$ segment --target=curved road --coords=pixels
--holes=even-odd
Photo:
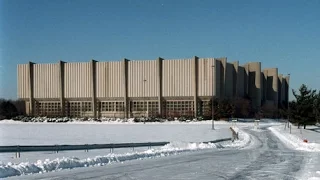
[[[253,144],[246,148],[240,149],[225,148],[219,149],[202,150],[195,152],[184,153],[172,156],[143,160],[134,160],[121,163],[117,163],[99,167],[81,168],[70,170],[65,170],[58,172],[51,172],[43,174],[39,174],[7,178],[10,179],[52,179],[56,180],[75,179],[99,179],[104,180],[108,179],[129,180],[135,179],[144,180],[161,180],[166,179],[170,180],[185,179],[199,179],[203,180],[208,179],[238,179],[298,179],[299,171],[302,170],[304,165],[309,158],[307,153],[291,150],[287,148],[284,144],[267,129],[263,129],[261,132],[246,130],[251,135]]]

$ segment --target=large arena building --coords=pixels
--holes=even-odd
[[[199,116],[210,108],[209,102],[213,97],[222,98],[229,98],[249,96],[255,109],[259,109],[262,102],[271,104],[278,108],[279,104],[288,102],[289,77],[279,74],[277,68],[270,68],[262,70],[260,62],[251,62],[240,66],[238,61],[229,63],[226,58],[202,58],[194,57],[189,59],[166,59],[158,58],[154,60],[131,60],[125,59],[118,61],[99,62],[93,59],[89,62],[69,63],[61,61],[54,64],[37,64],[32,62],[18,65],[18,97],[26,102],[26,114],[37,116],[62,116],[85,117],[118,117],[123,118],[158,115],[169,116],[175,113],[182,115],[187,115]]]

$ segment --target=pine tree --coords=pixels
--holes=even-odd
[[[315,116],[315,120],[317,124],[318,123],[320,122],[320,90],[315,96],[313,107]]]
[[[293,95],[295,96],[296,100],[290,104],[290,108],[291,114],[292,117],[294,122],[298,123],[298,129],[300,125],[304,125],[304,129],[305,128],[307,124],[311,124],[315,123],[314,104],[315,99],[316,95],[316,90],[308,89],[308,87],[307,86],[303,84],[299,89],[299,94],[297,94],[293,89]]]

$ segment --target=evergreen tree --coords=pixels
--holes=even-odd
[[[292,117],[294,122],[298,123],[298,129],[300,125],[304,125],[304,129],[305,128],[307,124],[315,124],[314,103],[316,95],[316,90],[308,89],[308,87],[307,86],[303,84],[299,89],[299,94],[297,93],[293,90],[293,95],[295,96],[296,100],[297,101],[292,102],[291,105],[290,110],[290,114]]]
[[[0,119],[9,119],[13,117],[18,115],[19,114],[17,109],[13,103],[11,101],[2,99],[0,101]]]
[[[314,111],[315,119],[316,123],[319,123],[320,121],[320,90],[315,96],[313,107]]]

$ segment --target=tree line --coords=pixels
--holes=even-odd
[[[285,117],[285,113],[284,113],[287,106],[283,103],[279,104],[278,107],[273,104],[269,104],[265,102],[262,102],[262,104],[261,108],[254,108],[253,105],[252,100],[247,96],[243,97],[229,98],[214,98],[210,103],[210,111],[203,114],[207,118],[208,118],[212,116],[212,110],[214,115],[214,119],[219,119],[242,118],[255,118],[253,119],[269,118],[274,119],[279,118],[283,118]],[[212,105],[213,102],[213,107]]]
[[[17,116],[21,115],[25,115],[25,105],[24,101],[20,100],[12,100],[0,99],[0,120],[6,119],[10,119]]]

